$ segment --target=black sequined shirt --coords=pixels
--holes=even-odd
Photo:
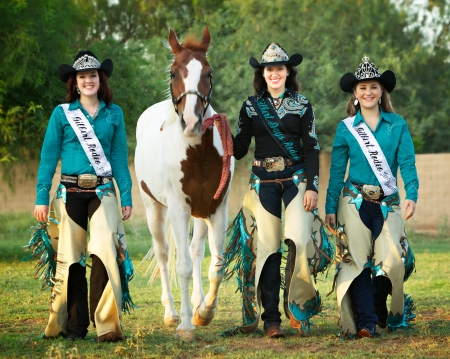
[[[285,131],[287,131],[295,142],[303,155],[306,162],[307,180],[307,190],[313,190],[318,192],[319,174],[319,153],[320,147],[317,138],[314,112],[312,106],[306,98],[302,95],[297,93],[294,88],[290,88],[285,93],[280,107],[276,110]],[[247,153],[253,136],[255,139],[255,159],[262,159],[281,156],[286,158],[286,154],[267,130],[261,119],[255,110],[250,100],[252,98],[260,99],[262,97],[266,97],[273,106],[272,99],[268,91],[263,92],[265,93],[251,97],[244,102],[241,108],[236,136],[233,136],[234,156],[237,160],[242,159]]]

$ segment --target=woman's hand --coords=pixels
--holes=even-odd
[[[334,214],[326,214],[325,221],[330,227],[334,228],[336,224],[336,215]]]
[[[44,205],[36,205],[35,207],[34,214],[35,218],[40,222],[46,222],[48,221],[49,207],[50,206]]]
[[[122,220],[124,220],[124,221],[130,218],[130,217],[132,213],[132,207],[130,206],[126,206],[122,207],[122,213],[123,217]]]
[[[415,211],[416,203],[412,200],[406,200],[405,203],[403,211],[406,212],[405,215],[405,220],[407,220],[413,216]]]
[[[303,204],[306,211],[310,211],[316,208],[317,207],[318,199],[318,193],[312,190],[308,190],[305,192],[304,199],[304,204]]]

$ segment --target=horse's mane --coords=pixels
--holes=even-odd
[[[188,35],[181,45],[188,50],[193,51],[202,51],[207,52],[208,48],[208,46],[206,46],[200,42],[198,42],[195,36],[195,35],[190,34],[192,35]]]

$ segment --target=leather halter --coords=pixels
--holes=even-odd
[[[188,94],[193,94],[199,96],[202,101],[202,103],[204,108],[203,117],[205,114],[207,109],[210,104],[210,101],[212,93],[212,76],[211,74],[210,81],[210,88],[209,92],[207,96],[205,96],[198,91],[196,90],[188,90],[183,92],[176,98],[175,99],[173,94],[172,87],[172,82],[170,82],[170,92],[175,111],[178,115],[179,115],[177,107],[182,98]]]

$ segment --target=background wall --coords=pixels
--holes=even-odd
[[[450,191],[448,190],[450,174],[450,154],[420,154],[415,156],[420,181],[419,198],[415,215],[406,223],[415,230],[438,230],[440,225],[446,225],[450,220]],[[33,212],[35,199],[35,188],[37,168],[37,163],[32,163],[26,166],[19,164],[13,168],[12,176],[14,185],[12,190],[5,181],[0,180],[0,213],[11,212]],[[249,175],[249,169],[239,165],[233,179],[228,211],[230,219],[236,215],[240,208],[247,187]],[[324,215],[325,196],[329,178],[330,154],[322,152],[320,162],[319,207],[321,215]],[[133,220],[145,220],[145,211],[140,196],[134,171],[134,166],[130,163],[130,168],[133,181]],[[60,171],[58,166],[53,182],[52,195],[58,183]],[[400,195],[403,201],[405,195],[401,176],[399,176]]]

